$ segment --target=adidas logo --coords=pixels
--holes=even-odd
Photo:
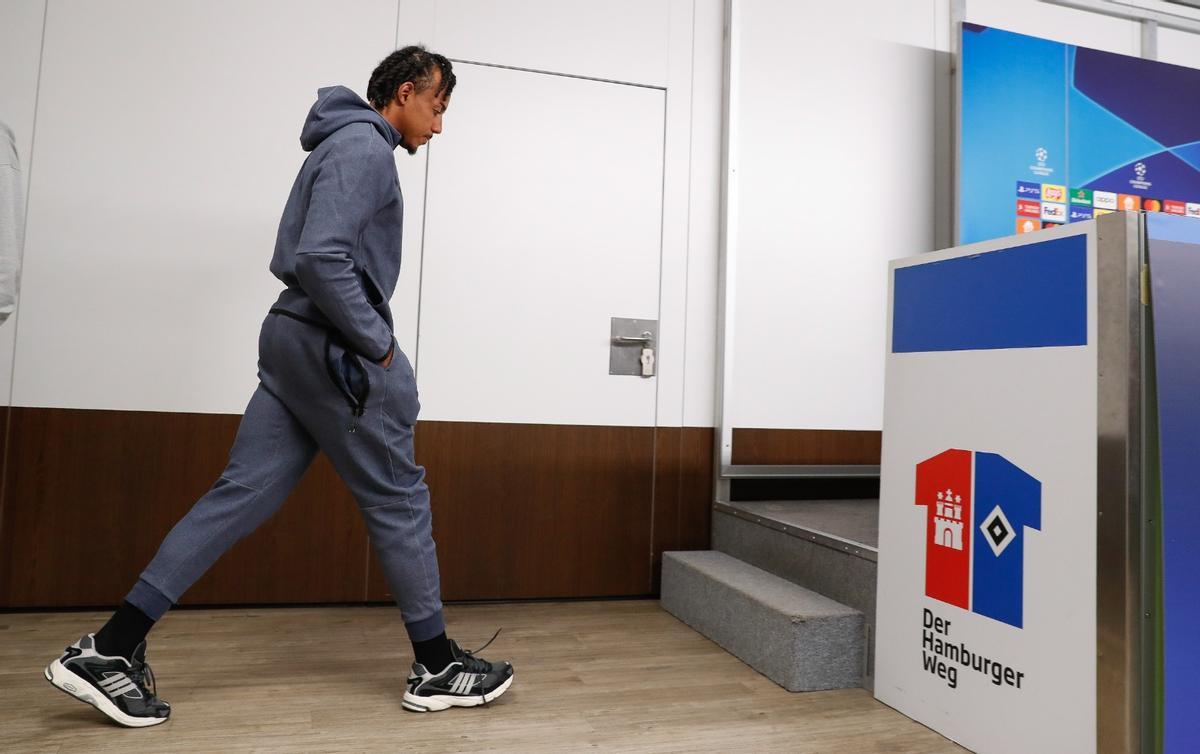
[[[473,686],[482,680],[484,676],[480,674],[465,673],[460,672],[451,683],[449,689],[451,693],[458,694],[467,694]]]
[[[125,696],[130,696],[136,698],[142,698],[142,693],[127,675],[121,672],[103,672],[103,678],[99,681],[99,685],[110,697]]]

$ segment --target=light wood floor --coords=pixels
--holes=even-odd
[[[148,659],[159,680],[159,695],[173,704],[173,718],[165,725],[137,730],[119,728],[91,707],[66,696],[42,679],[42,667],[81,633],[94,630],[106,616],[99,613],[0,613],[0,751],[492,751],[551,752],[586,750],[617,751],[960,752],[965,750],[879,703],[861,689],[800,694],[786,692],[662,610],[655,601],[452,606],[446,610],[452,636],[471,649],[486,640],[498,626],[505,630],[483,656],[512,659],[517,675],[510,691],[489,708],[457,709],[423,715],[404,712],[399,705],[411,656],[397,612],[391,608],[288,608],[173,611],[154,629]]]

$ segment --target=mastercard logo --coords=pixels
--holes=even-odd
[[[1161,212],[1163,207],[1160,200],[1149,198],[1145,198],[1142,202],[1142,210],[1149,212]]]

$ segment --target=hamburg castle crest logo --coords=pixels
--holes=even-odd
[[[1022,629],[1023,625],[1024,529],[1041,529],[1041,483],[998,454],[951,449],[916,465],[916,504],[926,508],[926,596]]]

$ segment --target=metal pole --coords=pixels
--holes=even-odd
[[[718,293],[718,314],[715,393],[714,501],[728,502],[730,498],[730,481],[722,476],[722,469],[732,464],[732,410],[731,399],[734,365],[737,223],[737,154],[739,46],[738,42],[737,3],[733,0],[725,0],[722,154],[722,177]]]

